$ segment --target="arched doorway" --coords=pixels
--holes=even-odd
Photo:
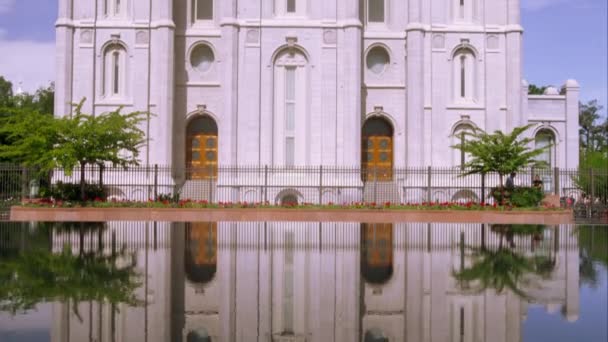
[[[555,141],[556,141],[554,133],[548,129],[543,129],[538,131],[535,137],[535,148],[539,149],[543,149],[543,154],[539,155],[538,160],[545,162],[547,167],[551,168],[555,167]]]
[[[218,249],[217,232],[217,223],[189,223],[186,228],[185,269],[185,273],[188,280],[196,284],[206,284],[214,278],[217,270],[217,253]]]
[[[214,119],[207,115],[197,117],[190,121],[187,128],[187,165],[189,172],[190,179],[213,179],[217,178],[218,162],[218,128]]]
[[[362,176],[364,181],[376,180],[381,181],[391,181],[393,177],[393,128],[391,124],[383,118],[378,117],[374,117],[367,120],[363,126],[362,135],[362,155],[361,159],[362,167]]]
[[[361,224],[361,241],[362,245],[361,266],[361,271],[363,279],[367,282],[373,284],[384,284],[392,277],[393,271],[393,224]]]

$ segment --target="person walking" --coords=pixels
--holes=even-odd
[[[505,188],[509,190],[513,190],[515,187],[514,183],[514,179],[516,175],[516,173],[514,172],[512,172],[507,179],[505,184]]]

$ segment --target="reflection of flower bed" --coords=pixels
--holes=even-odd
[[[503,206],[470,202],[466,203],[448,202],[394,203],[357,202],[340,204],[330,203],[322,205],[308,203],[296,204],[274,205],[269,202],[225,202],[211,203],[205,200],[201,201],[187,200],[174,201],[164,200],[155,201],[151,200],[145,202],[135,201],[120,201],[116,200],[106,201],[99,199],[88,202],[76,202],[45,200],[35,200],[24,202],[23,206],[28,207],[51,208],[177,208],[200,209],[244,209],[248,208],[255,209],[281,208],[296,209],[328,209],[332,210],[351,209],[400,210],[455,210],[486,211],[515,211],[519,210],[536,211],[559,211],[563,209],[552,206],[547,206],[524,208],[515,208],[508,206]]]

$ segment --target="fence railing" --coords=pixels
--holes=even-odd
[[[494,203],[489,190],[500,185],[500,176],[494,173],[466,175],[466,171],[459,168],[415,167],[393,169],[325,166],[222,166],[210,168],[190,168],[153,165],[131,167],[87,166],[84,171],[85,182],[102,185],[109,199],[140,201],[146,201],[164,195],[176,198],[217,202],[268,202],[274,204],[285,202],[311,203],[316,204],[365,202],[386,203],[457,202],[477,202]],[[531,186],[536,175],[540,177],[544,192],[560,196],[564,205],[584,204],[588,207],[595,205],[606,205],[608,190],[608,170],[569,170],[557,169],[521,170],[515,178],[515,186]],[[0,165],[0,202],[4,207],[23,198],[37,196],[41,188],[54,189],[60,184],[80,184],[81,171],[78,167],[69,173],[59,168],[42,176],[34,170],[12,165]]]

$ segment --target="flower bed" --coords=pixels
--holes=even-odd
[[[48,199],[28,200],[22,203],[23,207],[46,208],[171,208],[176,209],[180,208],[195,209],[269,209],[273,208],[292,209],[354,210],[352,209],[373,210],[455,210],[486,211],[510,211],[515,210],[538,211],[558,211],[564,209],[549,205],[522,208],[522,207],[501,206],[496,204],[491,204],[468,202],[441,202],[399,203],[387,202],[383,203],[367,202],[356,202],[339,204],[331,203],[322,205],[309,203],[295,204],[275,205],[268,202],[223,202],[211,203],[207,201],[182,200],[175,202],[167,200],[131,201],[123,201],[115,200],[105,201],[99,198],[93,201],[82,202],[58,201]]]

